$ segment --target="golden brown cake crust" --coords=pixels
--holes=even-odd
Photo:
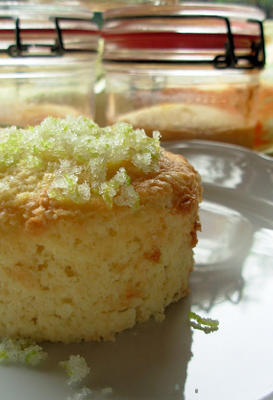
[[[146,177],[135,181],[134,185],[137,191],[139,192],[142,202],[149,201],[153,201],[156,196],[169,196],[172,200],[172,207],[178,212],[188,212],[197,206],[201,199],[202,192],[201,194],[200,178],[198,174],[183,156],[164,151],[160,161],[160,170],[150,178]]]
[[[126,165],[131,178],[131,182],[140,197],[140,205],[144,205],[155,201],[164,202],[169,199],[169,205],[172,210],[176,212],[187,213],[198,207],[202,195],[199,175],[183,156],[173,154],[162,149],[160,160],[160,167],[158,172],[154,172],[147,174],[141,173],[133,166]],[[34,194],[30,193],[23,197],[11,198],[1,202],[1,211],[0,218],[7,218],[10,216],[18,222],[24,224],[26,231],[36,234],[45,229],[50,221],[60,218],[68,217],[72,218],[77,216],[80,211],[88,212],[93,211],[104,213],[109,211],[107,206],[102,198],[91,198],[89,202],[84,204],[76,204],[71,201],[60,202],[49,198],[47,193],[47,189],[45,186],[42,192]],[[113,209],[118,208],[114,204]]]

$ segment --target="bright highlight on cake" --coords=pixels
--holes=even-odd
[[[41,191],[46,190],[49,197],[58,201],[71,201],[77,203],[84,203],[89,201],[91,197],[102,197],[109,208],[115,203],[120,206],[137,206],[139,201],[138,195],[131,184],[127,169],[133,167],[144,173],[157,171],[159,167],[160,143],[160,134],[156,131],[152,138],[148,137],[142,129],[134,130],[128,123],[118,123],[109,127],[101,128],[91,120],[85,117],[68,117],[64,120],[48,117],[39,126],[20,129],[14,127],[3,129],[0,136],[0,199],[16,185],[20,192],[14,194],[18,196],[25,195],[32,190],[36,182],[32,179],[33,175],[43,176],[37,189]],[[4,175],[7,169],[11,170],[14,177],[12,181]],[[22,175],[25,179],[21,186],[16,184],[16,179],[22,180]]]

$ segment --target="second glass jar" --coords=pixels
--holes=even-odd
[[[104,28],[102,33],[105,43],[103,58],[103,65],[105,73],[105,110],[103,123],[110,124],[119,121],[130,122],[135,128],[144,128],[150,135],[153,130],[159,130],[163,140],[192,139],[200,139],[213,140],[239,144],[250,148],[254,147],[257,124],[257,93],[259,82],[259,72],[264,64],[264,51],[262,25],[263,13],[256,9],[247,7],[221,6],[184,3],[178,6],[156,6],[150,5],[125,8],[106,12]],[[249,23],[245,20],[246,10],[254,22]]]

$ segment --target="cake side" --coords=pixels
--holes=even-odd
[[[115,214],[107,212],[97,216],[96,212],[82,213],[76,217],[65,217],[53,222],[40,234],[27,233],[18,226],[6,231],[1,228],[1,247],[0,334],[12,336],[29,336],[37,340],[47,340],[69,342],[83,339],[87,340],[112,339],[115,333],[132,326],[138,321],[145,321],[151,316],[162,317],[166,306],[182,297],[187,293],[189,274],[193,265],[192,248],[195,243],[196,215],[171,213],[162,207],[145,207],[135,214],[129,210],[118,210]]]

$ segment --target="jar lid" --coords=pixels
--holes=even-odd
[[[262,68],[265,63],[264,39],[262,22],[266,15],[258,8],[246,6],[222,5],[203,3],[184,3],[176,5],[155,5],[149,4],[109,10],[104,13],[104,24],[101,35],[104,39],[104,49],[103,60],[109,61],[166,62],[172,63],[176,62],[188,64],[209,64],[217,68],[236,68],[241,69]]]
[[[87,53],[96,51],[99,34],[97,25],[93,21],[93,13],[89,10],[82,9],[78,7],[72,7],[65,3],[57,4],[50,4],[28,3],[20,1],[2,1],[0,4],[0,57],[30,57],[59,56],[69,53]]]

